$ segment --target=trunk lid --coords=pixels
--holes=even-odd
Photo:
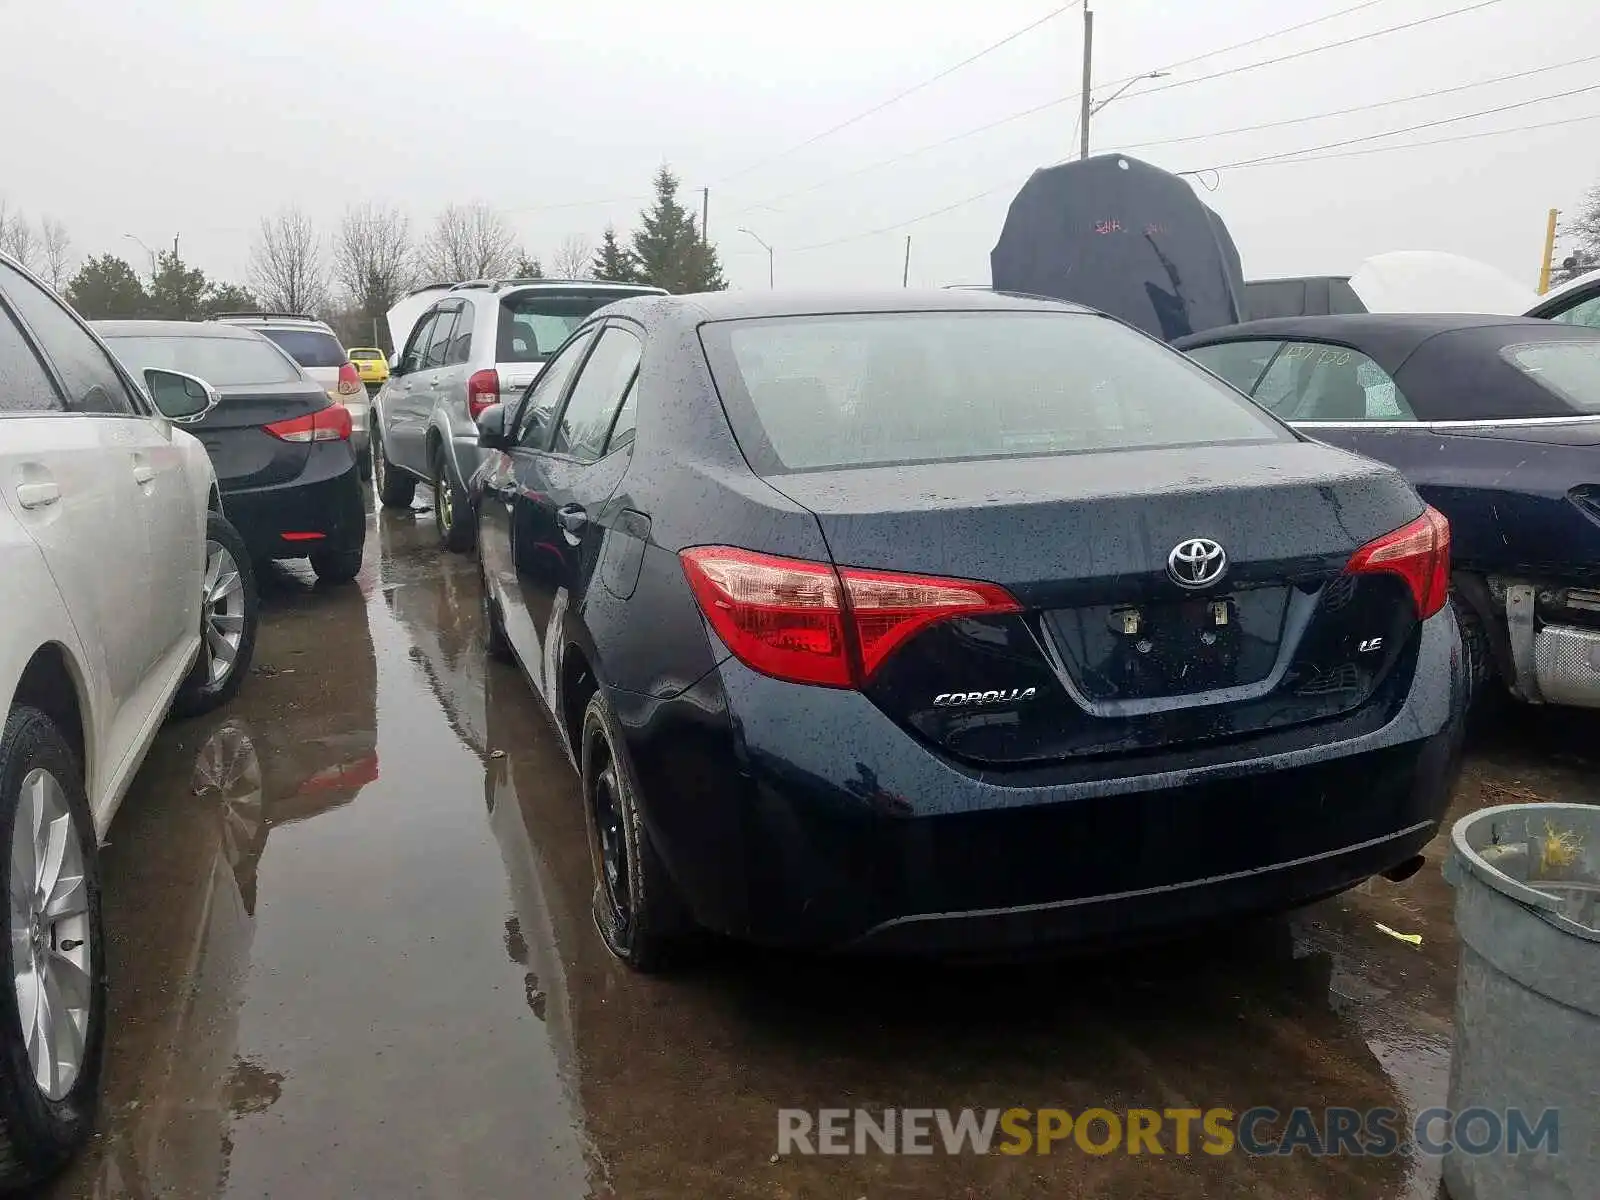
[[[266,425],[303,416],[330,406],[329,397],[311,381],[297,381],[283,384],[260,384],[222,390],[219,404],[198,421],[185,427],[205,444],[221,487],[225,491],[268,486],[293,480],[304,470],[311,448],[310,444],[286,442],[265,431]]]
[[[767,482],[816,514],[835,564],[999,583],[1017,597],[1024,613],[940,621],[900,648],[869,681],[867,692],[880,707],[918,734],[975,763],[1017,763],[1202,740],[1346,712],[1369,699],[1418,624],[1409,591],[1398,577],[1342,575],[1356,549],[1418,517],[1421,503],[1396,470],[1311,442],[1096,453],[808,472],[769,477]],[[1208,586],[1181,587],[1167,567],[1170,555],[1194,539],[1207,539],[1226,553],[1224,573]]]

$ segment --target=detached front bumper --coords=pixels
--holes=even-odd
[[[1464,681],[1455,618],[1449,608],[1422,627],[1413,682],[1387,722],[1355,732],[1353,722],[1282,730],[1204,752],[1014,772],[982,771],[957,765],[919,743],[858,693],[796,687],[756,674],[731,659],[675,700],[612,692],[608,695],[625,729],[643,795],[646,828],[694,915],[711,929],[754,941],[919,952],[989,952],[1056,942],[1119,940],[1238,914],[1287,908],[1346,888],[1412,858],[1437,831],[1459,768]]]

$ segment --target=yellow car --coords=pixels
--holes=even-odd
[[[372,347],[357,347],[348,349],[348,358],[355,367],[361,382],[371,387],[381,386],[388,378],[389,374],[386,358],[381,349]]]

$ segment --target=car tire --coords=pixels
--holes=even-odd
[[[0,883],[10,902],[11,935],[0,953],[14,986],[0,988],[0,1188],[8,1193],[34,1185],[60,1171],[91,1136],[98,1102],[105,1033],[107,999],[97,840],[77,756],[64,733],[46,713],[20,704],[8,714],[0,742]],[[36,851],[24,858],[13,841],[20,819],[64,829],[65,843],[52,880]],[[41,1038],[29,1000],[41,977],[66,1018],[53,1024],[53,1036]],[[42,1086],[35,1057],[60,1065],[75,1059],[70,1074]],[[13,877],[21,860],[35,874],[30,886]],[[43,889],[55,898],[45,918],[38,900]],[[18,953],[31,956],[21,974],[16,961]]]
[[[627,966],[644,973],[656,972],[678,960],[694,925],[649,837],[640,815],[637,784],[621,731],[602,694],[596,692],[585,709],[580,738],[580,769],[587,831],[595,877],[592,916],[606,948]]]
[[[375,489],[379,502],[385,507],[396,509],[409,509],[413,501],[416,483],[413,477],[394,468],[388,458],[381,439],[375,427],[371,433],[369,451]]]
[[[1497,709],[1509,700],[1510,694],[1505,688],[1495,686],[1499,674],[1487,632],[1477,611],[1467,599],[1451,592],[1462,641],[1464,666],[1467,682],[1466,709],[1469,730],[1480,728],[1495,717]]]
[[[487,653],[493,660],[511,663],[514,659],[510,643],[505,631],[499,608],[490,594],[480,558],[479,569],[480,592]]]
[[[370,482],[373,477],[373,450],[370,444],[360,455],[358,461],[358,469],[360,478],[365,482]]]
[[[188,718],[208,712],[231,700],[243,683],[253,656],[259,620],[259,599],[254,564],[242,537],[220,513],[208,513],[206,532],[206,565],[202,588],[200,652],[189,674],[182,683],[172,705],[172,714]]]
[[[475,541],[470,501],[442,445],[434,449],[431,467],[435,523],[441,546],[447,551],[464,552],[472,548]]]
[[[363,562],[364,547],[359,545],[350,549],[318,551],[310,555],[310,563],[319,581],[331,585],[348,584],[357,578]]]

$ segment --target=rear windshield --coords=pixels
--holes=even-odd
[[[573,329],[595,310],[630,295],[651,293],[609,290],[602,293],[563,291],[559,293],[532,291],[507,297],[501,302],[496,354],[498,362],[544,362],[562,344]]]
[[[1567,403],[1575,412],[1587,415],[1600,414],[1600,337],[1593,340],[1570,340],[1509,346],[1502,351],[1503,356],[1526,375]]]
[[[1087,314],[1040,312],[933,312],[837,315],[710,323],[701,327],[709,361],[742,451],[758,473],[1232,442],[1292,440],[1293,436],[1237,392],[1179,354],[1112,320]]]
[[[268,329],[259,330],[262,334],[276,343],[291,355],[302,367],[313,368],[341,367],[347,360],[344,350],[335,337],[328,333],[317,330],[295,329]]]
[[[162,368],[191,374],[220,389],[259,384],[278,384],[299,381],[302,377],[293,363],[271,345],[249,335],[243,336],[111,336],[106,339],[115,354],[143,382],[143,371],[148,368]]]
[[[351,349],[348,353],[350,360],[380,360],[384,357],[380,350],[370,349],[358,349]]]

